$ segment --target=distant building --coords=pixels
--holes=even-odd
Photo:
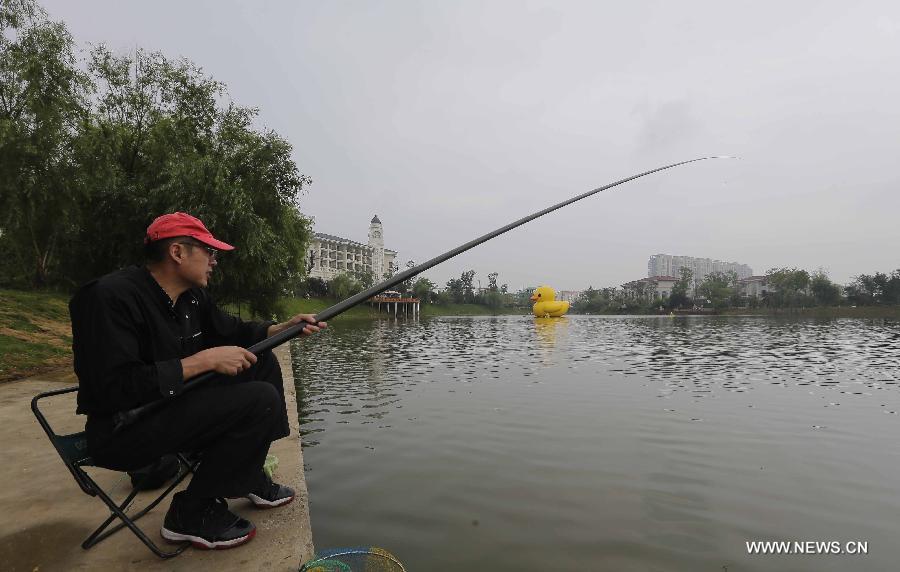
[[[376,214],[370,222],[367,244],[336,236],[322,233],[314,233],[308,252],[307,263],[310,277],[320,278],[327,281],[342,273],[372,272],[376,283],[384,279],[385,274],[393,274],[397,269],[395,262],[397,252],[384,247],[383,225]]]
[[[775,290],[772,286],[768,284],[768,276],[751,276],[738,281],[738,291],[741,296],[757,298],[763,298],[769,293]]]
[[[745,264],[734,262],[726,262],[705,258],[698,258],[686,256],[678,256],[663,254],[650,255],[648,263],[648,277],[681,277],[681,268],[689,268],[693,274],[693,289],[700,285],[707,275],[713,272],[727,273],[734,272],[739,280],[753,276],[752,268]]]
[[[653,276],[636,280],[623,284],[622,287],[626,297],[636,300],[650,301],[656,298],[666,299],[670,296],[678,278],[671,276]]]
[[[556,300],[563,301],[574,302],[578,300],[583,292],[584,291],[577,291],[561,290],[556,292]]]

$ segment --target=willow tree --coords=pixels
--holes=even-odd
[[[256,313],[270,314],[285,285],[301,273],[311,224],[299,211],[299,198],[311,179],[301,174],[292,158],[292,146],[273,130],[255,128],[257,109],[230,104],[225,86],[206,75],[189,60],[171,60],[160,54],[141,50],[125,55],[115,54],[102,46],[94,48],[82,63],[63,24],[50,22],[44,12],[31,0],[0,2],[0,212],[1,282],[31,275],[31,283],[72,286],[125,265],[139,263],[143,231],[157,215],[180,210],[199,216],[220,236],[239,248],[223,257],[213,283],[216,295],[225,301],[248,303]]]
[[[78,225],[79,169],[75,151],[80,130],[86,119],[86,100],[90,86],[89,78],[78,68],[73,41],[63,24],[49,21],[45,12],[31,0],[11,0],[0,3],[0,251],[0,278],[4,283],[18,279],[39,287],[53,281],[57,263],[67,255],[66,250]]]
[[[223,257],[214,284],[215,294],[224,301],[249,303],[255,313],[271,313],[285,283],[302,271],[310,225],[299,209],[299,198],[310,179],[300,173],[291,156],[292,146],[274,131],[253,128],[257,110],[227,103],[226,86],[206,76],[190,60],[171,60],[160,54],[140,50],[128,55],[115,55],[101,45],[92,51],[88,67],[97,87],[91,117],[80,141],[79,152],[91,192],[85,204],[87,216],[80,228],[82,249],[77,266],[68,269],[69,275],[85,278],[138,259],[143,229],[159,214],[181,210],[199,216],[216,234],[239,248]]]

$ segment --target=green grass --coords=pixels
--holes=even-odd
[[[520,315],[530,313],[530,308],[510,308],[506,307],[493,310],[485,306],[474,304],[424,304],[420,305],[421,316],[425,317],[446,316],[507,315]],[[338,301],[326,298],[285,298],[281,300],[281,311],[277,319],[284,320],[299,313],[315,314],[337,303]],[[345,320],[374,319],[391,317],[393,309],[390,314],[383,305],[380,311],[376,306],[371,306],[367,303],[362,303],[343,313],[335,319]],[[240,313],[232,306],[224,306],[225,310],[236,315],[241,315],[244,319],[248,319],[246,312]],[[402,306],[398,311],[398,315],[402,313]]]
[[[11,313],[4,314],[2,322],[3,326],[19,331],[26,332],[34,332],[41,331],[39,327],[32,323],[28,317],[22,314],[14,312],[9,312]]]
[[[531,309],[513,308],[503,307],[493,310],[485,306],[476,304],[421,304],[421,315],[425,317],[442,316],[460,316],[483,315],[519,315],[530,313]]]
[[[71,336],[67,307],[68,295],[52,292],[28,291],[0,289],[0,381],[20,378],[42,371],[67,366],[71,361]]]
[[[50,368],[61,366],[68,363],[69,350],[58,346],[45,343],[25,341],[0,333],[0,380],[16,379]]]
[[[68,295],[55,292],[27,291],[0,289],[0,325],[5,325],[16,317],[29,322],[35,318],[44,318],[50,320],[68,322]]]

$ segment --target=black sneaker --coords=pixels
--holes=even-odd
[[[258,490],[252,491],[246,496],[256,507],[263,508],[272,508],[282,506],[291,502],[295,496],[295,491],[289,487],[274,482],[266,476],[263,483]]]
[[[174,495],[171,505],[166,515],[161,532],[163,538],[171,542],[179,542],[190,541],[194,547],[205,549],[224,549],[238,546],[251,540],[256,535],[256,527],[251,522],[236,515],[229,511],[226,502],[222,499],[190,499],[181,492]]]

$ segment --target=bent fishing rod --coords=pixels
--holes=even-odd
[[[319,312],[314,318],[314,322],[327,321],[354,307],[364,301],[420,273],[511,230],[542,216],[603,191],[651,174],[683,165],[708,159],[735,158],[727,156],[707,156],[679,162],[660,167],[637,174],[589,191],[520,219],[455,248],[426,262],[397,274],[386,280]],[[169,403],[171,398],[164,398],[135,408],[115,414],[113,418],[115,424],[114,433],[119,431]],[[307,322],[301,322],[290,327],[247,348],[251,352],[258,356],[300,335]],[[191,390],[206,383],[211,379],[221,374],[210,370],[186,381],[181,393]]]

